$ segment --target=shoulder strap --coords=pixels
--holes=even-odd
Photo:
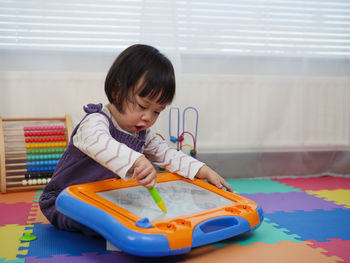
[[[71,137],[71,141],[81,123],[88,115],[94,113],[98,113],[102,114],[108,119],[109,123],[109,128],[110,132],[115,139],[120,142],[125,144],[129,147],[136,151],[141,152],[145,142],[145,139],[146,131],[141,131],[139,134],[139,138],[137,138],[131,135],[119,130],[115,128],[111,118],[104,112],[102,110],[103,107],[101,103],[97,104],[89,104],[83,107],[83,108],[86,113],[86,114],[79,124],[77,125],[72,133]]]

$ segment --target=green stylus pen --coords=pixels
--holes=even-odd
[[[167,210],[165,205],[164,202],[160,196],[158,192],[155,188],[156,187],[151,187],[153,188],[147,188],[150,194],[160,209],[165,213],[167,213]]]

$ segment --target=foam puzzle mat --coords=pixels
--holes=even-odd
[[[41,191],[0,194],[0,262],[56,263],[61,262],[83,263],[104,262],[119,262],[123,263],[140,262],[199,262],[203,263],[210,262],[260,262],[350,262],[350,177],[340,177],[324,176],[322,177],[276,178],[262,179],[229,179],[228,181],[239,194],[255,201],[261,205],[265,213],[265,219],[261,226],[255,231],[208,245],[192,249],[190,253],[174,256],[155,258],[143,258],[127,254],[121,251],[106,251],[106,240],[88,237],[78,233],[72,233],[58,230],[51,225],[42,214],[39,208],[38,203]],[[30,233],[38,239],[24,243],[18,239],[25,233]]]

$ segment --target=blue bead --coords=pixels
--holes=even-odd
[[[178,139],[176,137],[172,136],[170,137],[170,141],[174,143],[178,141]]]

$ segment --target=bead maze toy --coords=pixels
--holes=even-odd
[[[111,179],[95,182],[70,186],[60,193],[56,201],[56,207],[62,213],[78,222],[87,226],[99,233],[117,248],[127,253],[140,256],[155,257],[187,253],[192,248],[215,242],[254,230],[263,222],[263,212],[260,206],[249,199],[218,188],[202,180],[196,179],[192,181],[175,174],[165,173],[158,175],[156,188],[162,197],[167,208],[167,213],[163,213],[157,206],[152,198],[144,187],[139,185],[134,178],[128,181],[120,179]]]
[[[71,117],[67,114],[65,117],[59,118],[0,118],[0,181],[1,193],[38,189],[43,188],[50,179],[56,166],[66,147],[72,131]]]
[[[195,107],[189,106],[184,109],[183,112],[182,120],[183,120],[182,127],[182,131],[181,135],[179,131],[180,129],[180,109],[177,107],[171,107],[169,111],[169,137],[171,142],[176,143],[177,143],[177,150],[181,150],[186,146],[191,148],[190,155],[195,158],[197,157],[197,152],[196,147],[198,128],[198,121],[199,115],[198,111]],[[186,129],[185,125],[186,123],[186,112],[190,111],[190,110],[194,111],[195,115],[195,131],[194,135]],[[177,130],[177,135],[176,137],[172,135],[172,111],[176,110],[177,116],[177,127],[176,132]],[[193,144],[193,147],[189,144],[184,144],[183,145],[185,133],[191,136]]]

